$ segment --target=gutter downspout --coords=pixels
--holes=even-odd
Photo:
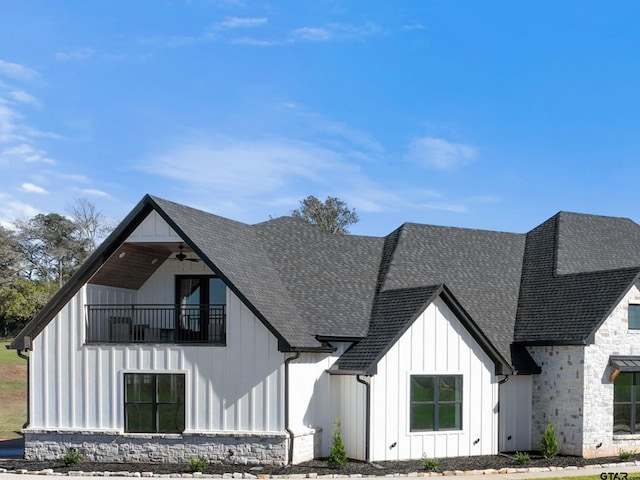
[[[505,374],[503,379],[498,382],[499,389],[498,390],[498,439],[500,444],[501,431],[501,427],[500,420],[501,417],[500,412],[501,407],[500,400],[500,386],[504,384],[509,380],[510,376],[506,374]],[[500,445],[498,445],[498,450],[500,450]]]
[[[30,389],[30,357],[21,352],[23,350],[16,350],[18,356],[26,361],[27,371],[27,393],[26,391],[27,399],[27,417],[26,421],[21,428],[27,428],[30,424],[30,396],[31,398]]]
[[[299,351],[295,353],[295,355],[287,358],[284,363],[285,367],[284,376],[284,385],[285,391],[284,404],[284,408],[285,430],[288,432],[290,440],[289,443],[288,461],[288,465],[292,465],[293,457],[294,438],[295,436],[294,432],[290,429],[289,422],[289,385],[290,381],[289,377],[289,364],[300,357],[300,353]]]
[[[370,408],[370,391],[371,393],[370,383],[362,379],[360,374],[356,375],[357,381],[365,386],[365,396],[366,400],[365,417],[365,460],[368,464],[370,461],[370,419],[371,415]]]

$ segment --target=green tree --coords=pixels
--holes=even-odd
[[[17,238],[18,249],[22,255],[27,277],[34,280],[57,282],[60,287],[73,273],[89,254],[90,248],[89,241],[81,236],[79,228],[73,221],[61,215],[54,213],[48,214],[39,214],[27,221],[21,221],[16,223],[18,231]]]
[[[34,281],[22,278],[16,280],[10,284],[3,286],[0,290],[0,335],[5,338],[15,334],[39,311],[40,311],[51,297],[57,290],[57,284],[49,282]]]
[[[353,224],[357,223],[359,219],[355,209],[350,209],[345,202],[335,197],[328,196],[324,203],[314,196],[309,196],[300,201],[300,208],[294,210],[290,213],[294,217],[300,218],[309,223],[317,227],[322,231],[328,233],[346,234],[349,233],[348,227]]]

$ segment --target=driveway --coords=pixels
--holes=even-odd
[[[0,440],[0,459],[19,459],[23,458],[24,452],[23,439]]]

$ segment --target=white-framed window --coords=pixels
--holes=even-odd
[[[463,382],[462,375],[411,375],[410,380],[410,432],[426,431],[457,430],[462,430],[462,398]]]

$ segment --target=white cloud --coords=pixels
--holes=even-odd
[[[43,188],[31,183],[24,183],[21,185],[21,189],[23,192],[41,194],[48,194],[49,192]]]
[[[18,145],[4,149],[2,153],[6,156],[11,156],[27,163],[43,163],[53,165],[57,162],[48,156],[44,150],[38,150],[27,144],[23,143]]]
[[[8,92],[9,97],[10,97],[15,101],[19,103],[28,104],[34,106],[40,106],[40,102],[33,96],[21,90],[13,90]]]
[[[5,227],[10,229],[14,227],[13,223],[18,219],[30,218],[40,213],[36,208],[26,203],[16,200],[9,195],[0,193],[0,223]]]
[[[238,38],[231,41],[232,44],[245,45],[251,46],[266,47],[279,46],[285,44],[282,41],[266,40],[257,39],[249,37],[241,37],[243,38]]]
[[[6,76],[12,78],[22,80],[30,80],[35,78],[39,76],[39,73],[34,70],[19,64],[0,60],[0,75]]]
[[[227,17],[225,20],[216,24],[216,27],[233,29],[231,28],[252,28],[264,25],[268,22],[268,18],[244,17]]]
[[[306,27],[302,27],[294,30],[291,34],[292,38],[296,40],[309,41],[325,41],[333,39],[333,34],[328,30],[324,28]]]
[[[227,192],[235,194],[247,194],[272,193],[292,182],[301,181],[322,182],[325,176],[329,174],[341,175],[346,173],[352,169],[337,152],[301,141],[277,140],[242,141],[234,139],[217,142],[189,142],[165,153],[152,157],[142,168],[151,173],[199,187],[207,187],[220,192]]]
[[[423,30],[427,29],[427,27],[421,24],[406,24],[401,27],[401,31],[406,31]]]
[[[96,52],[93,48],[88,47],[84,47],[65,52],[58,52],[54,55],[56,60],[65,62],[68,61],[79,61],[86,60],[94,56]]]
[[[438,170],[452,170],[470,163],[478,157],[478,150],[475,146],[459,143],[451,142],[441,138],[428,136],[417,138],[410,142],[406,158],[415,163]]]
[[[83,194],[95,197],[98,197],[107,198],[111,196],[107,193],[103,191],[95,189],[83,189],[82,192]]]

